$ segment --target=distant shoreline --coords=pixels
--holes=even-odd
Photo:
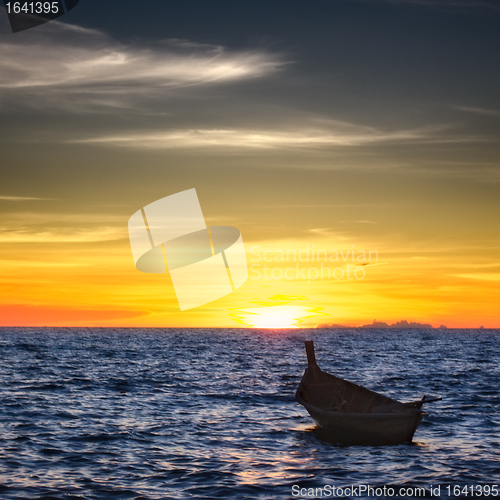
[[[469,328],[449,328],[445,325],[441,325],[438,327],[431,326],[433,325],[416,322],[409,322],[404,320],[391,324],[374,320],[372,324],[369,324],[357,326],[351,326],[336,324],[321,324],[316,326],[316,328],[336,328],[341,329],[345,328],[354,329],[410,329],[425,330],[432,329],[437,330],[460,329],[477,329],[479,330],[494,329],[498,328],[485,328],[484,326]]]

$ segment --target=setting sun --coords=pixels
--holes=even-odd
[[[284,329],[293,328],[297,328],[303,320],[310,317],[322,315],[316,308],[300,306],[271,306],[269,307],[242,309],[237,310],[235,317],[236,321],[255,328]]]

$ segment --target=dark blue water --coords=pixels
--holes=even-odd
[[[500,485],[500,355],[500,331],[347,331],[319,330],[271,331],[254,330],[10,329],[0,329],[0,499],[183,499],[187,498],[274,499],[296,498],[293,488],[346,487],[352,485],[427,487],[442,485],[441,497],[446,498],[445,485]],[[429,413],[416,432],[413,444],[383,447],[339,447],[320,439],[307,412],[294,401],[294,393],[306,365],[303,339],[314,339],[317,358],[321,368],[406,402],[424,395],[443,396],[443,400],[428,406]]]

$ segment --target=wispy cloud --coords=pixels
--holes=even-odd
[[[241,148],[262,149],[287,148],[316,148],[350,146],[356,146],[384,142],[425,141],[438,141],[434,132],[442,127],[429,127],[422,129],[385,132],[369,127],[346,124],[338,125],[335,129],[306,128],[301,130],[280,130],[216,129],[212,130],[204,129],[153,131],[114,135],[109,135],[91,138],[68,141],[74,143],[88,143],[144,149],[197,148]]]
[[[80,243],[119,240],[128,237],[126,223],[127,217],[110,214],[87,214],[71,213],[65,214],[26,212],[17,212],[4,216],[0,228],[0,243]]]
[[[77,227],[84,224],[113,226],[117,225],[126,224],[128,219],[124,216],[107,213],[64,213],[48,212],[16,211],[18,212],[10,213],[2,219],[3,226],[0,229],[4,228],[14,228],[19,225],[24,224],[31,226],[38,225],[43,225]]]
[[[499,117],[500,117],[500,110],[494,109],[487,109],[475,107],[461,106],[454,106],[454,109],[465,112],[471,113],[488,116]]]
[[[75,229],[65,228],[57,229],[53,228],[46,230],[35,230],[31,228],[22,227],[17,229],[5,230],[0,228],[0,243],[85,243],[116,240],[122,239],[128,237],[126,230],[114,227],[98,227],[90,229]]]
[[[0,259],[0,265],[3,269],[10,268],[24,268],[22,269],[31,268],[63,268],[84,267],[88,267],[92,265],[87,262],[64,262],[42,261],[44,260],[36,261],[21,260],[5,259]]]
[[[476,273],[474,274],[460,274],[454,275],[452,276],[463,278],[477,280],[496,281],[500,281],[500,273],[492,273],[486,274]]]
[[[454,179],[474,180],[479,182],[496,183],[500,182],[500,165],[495,162],[491,162],[473,161],[465,162],[457,160],[433,160],[425,162],[420,162],[416,165],[406,167],[421,173],[430,176],[448,177]]]
[[[41,201],[47,201],[54,200],[51,198],[45,198],[31,197],[11,196],[0,196],[0,200],[7,201],[34,201],[32,200]]]
[[[186,40],[171,39],[148,45],[122,43],[97,30],[86,29],[55,21],[29,32],[21,38],[3,38],[0,48],[0,89],[24,95],[37,92],[41,100],[32,104],[40,106],[57,92],[60,97],[74,95],[89,102],[89,96],[93,96],[97,105],[126,106],[125,97],[155,88],[164,90],[194,86],[219,84],[264,76],[280,69],[285,63],[276,55],[260,51],[230,51],[222,46],[199,44]]]
[[[374,221],[364,220],[341,220],[338,222],[342,223],[346,223],[351,224],[355,223],[366,224],[378,224],[378,223]]]

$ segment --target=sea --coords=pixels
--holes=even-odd
[[[223,329],[11,328],[1,328],[0,339],[0,499],[105,499],[206,499],[381,498],[500,497],[500,330],[445,330],[305,329],[285,330]],[[443,398],[426,406],[427,413],[416,432],[413,443],[390,446],[342,446],[325,440],[304,408],[293,397],[307,364],[303,340],[314,340],[317,362],[322,369],[402,401],[415,401],[424,395]]]

